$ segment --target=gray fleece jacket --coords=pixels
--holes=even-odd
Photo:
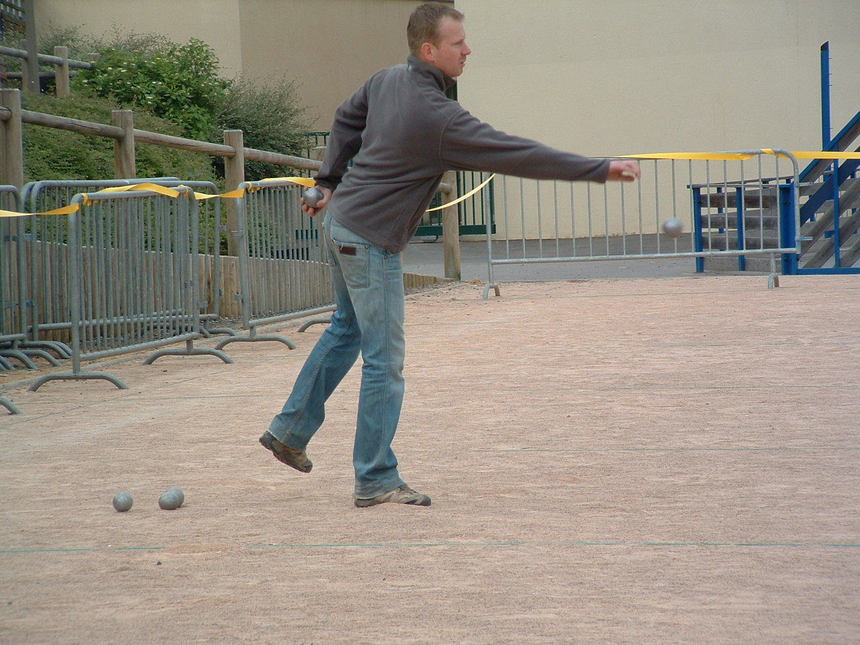
[[[449,170],[478,170],[536,179],[585,180],[605,182],[608,172],[609,161],[588,158],[554,149],[535,141],[506,134],[477,119],[443,92],[455,82],[434,66],[410,56],[406,63],[379,71],[337,109],[324,162],[315,178],[318,183],[335,191],[328,209],[339,224],[392,253],[400,252],[409,242],[440,183],[443,173]]]

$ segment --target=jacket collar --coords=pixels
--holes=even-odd
[[[435,66],[411,55],[407,59],[407,63],[409,70],[418,74],[422,77],[432,81],[442,92],[446,91],[456,83],[455,79],[449,77]]]

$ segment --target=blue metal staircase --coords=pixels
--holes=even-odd
[[[801,188],[816,188],[801,205],[800,212],[802,251],[798,264],[798,273],[860,273],[860,178],[858,174],[860,160],[845,160],[841,164],[837,161],[820,160],[811,162],[799,175]],[[853,147],[860,134],[860,112],[858,112],[834,138],[825,149],[831,151],[860,150]]]
[[[800,202],[800,255],[782,256],[782,270],[786,274],[860,273],[860,160],[815,160],[798,174],[797,194]],[[756,186],[739,182],[730,182],[719,187],[691,186],[695,213],[708,212],[708,217],[697,217],[694,223],[697,251],[790,247],[795,246],[795,211],[793,178],[775,178],[771,183]],[[821,46],[822,150],[829,152],[860,151],[860,111],[834,136],[830,137],[830,95],[829,42]],[[766,257],[738,257],[737,270],[768,270]],[[697,259],[697,271],[704,271],[705,260]]]

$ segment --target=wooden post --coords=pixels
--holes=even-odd
[[[10,119],[0,122],[0,184],[16,186],[19,190],[23,187],[24,181],[22,112],[21,103],[21,93],[16,89],[0,89],[0,106],[7,108],[11,113]]]
[[[226,191],[236,190],[245,180],[244,143],[243,130],[224,130],[224,144],[232,147],[235,152],[234,156],[225,158],[225,173]],[[238,231],[238,213],[236,200],[226,199],[227,212],[228,256],[238,256],[238,244],[235,235]]]
[[[459,226],[457,205],[446,207],[442,212],[443,246],[444,272],[447,279],[461,280],[461,256],[459,238]],[[446,201],[450,201],[456,198],[456,174],[448,171],[442,181],[453,187],[446,197]]]
[[[34,0],[23,0],[23,5],[25,25],[25,48],[27,52],[27,58],[22,68],[22,88],[25,91],[38,94],[40,90],[39,68],[38,57],[38,45],[36,32],[35,9],[35,4]]]
[[[112,110],[112,124],[123,129],[124,133],[123,137],[114,141],[114,156],[115,160],[114,171],[115,178],[134,178],[136,174],[136,162],[134,128],[134,116],[132,110]]]
[[[55,65],[56,97],[67,97],[71,94],[70,86],[69,50],[68,46],[54,46],[54,55],[63,59],[63,63]]]

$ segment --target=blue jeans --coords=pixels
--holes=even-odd
[[[399,419],[404,392],[403,366],[405,353],[403,276],[400,255],[385,251],[336,223],[331,213],[326,213],[323,225],[324,235],[332,263],[332,277],[337,308],[328,327],[310,353],[282,410],[271,423],[269,432],[281,442],[291,447],[304,450],[325,419],[325,402],[361,354],[363,359],[362,375],[353,456],[355,475],[355,496],[365,498],[374,497],[404,484],[397,470],[397,459],[391,447]]]

